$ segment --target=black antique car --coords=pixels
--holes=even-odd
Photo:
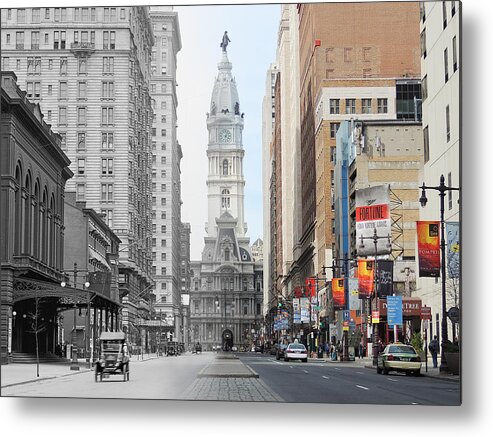
[[[102,332],[99,338],[100,346],[99,358],[95,364],[95,381],[102,381],[103,377],[108,377],[111,375],[123,375],[123,381],[129,381],[129,354],[126,342],[126,335],[122,332]]]
[[[202,353],[202,346],[198,341],[195,345],[195,353]]]

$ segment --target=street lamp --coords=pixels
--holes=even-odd
[[[440,216],[441,234],[440,238],[441,260],[441,290],[442,312],[442,340],[441,357],[440,372],[448,371],[448,367],[444,351],[444,346],[448,341],[447,317],[446,302],[446,277],[445,254],[445,243],[444,220],[444,206],[445,192],[450,191],[460,191],[460,188],[448,187],[445,184],[445,179],[443,173],[440,177],[440,186],[427,186],[424,184],[420,187],[422,191],[419,201],[423,209],[427,203],[426,190],[429,189],[434,190],[439,192],[440,202]]]
[[[388,239],[387,249],[391,250],[392,248],[390,235],[384,236],[378,236],[376,227],[375,226],[373,236],[367,236],[365,238],[362,234],[360,237],[361,241],[360,244],[360,248],[363,249],[364,247],[364,240],[366,239],[373,240],[374,244],[375,251],[374,266],[374,293],[376,298],[377,296],[378,276],[377,263],[378,247],[377,249],[379,239]],[[376,341],[377,333],[375,328],[373,324],[371,324],[372,328],[372,336],[373,340],[372,345],[372,361],[373,365],[377,365],[378,357],[378,346]],[[397,328],[394,324],[394,341],[397,341]],[[368,310],[369,302],[371,299],[371,294],[366,301],[365,310]],[[370,315],[369,311],[365,311],[365,316]]]

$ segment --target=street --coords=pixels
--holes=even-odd
[[[239,356],[241,360],[255,370],[259,375],[260,379],[286,402],[334,403],[341,404],[381,404],[404,405],[460,405],[460,389],[458,383],[440,380],[423,376],[419,377],[412,377],[400,373],[392,372],[388,375],[378,375],[375,370],[362,367],[359,361],[351,362],[313,362],[309,363],[276,361],[275,356],[246,354]]]
[[[122,375],[112,376],[98,383],[94,383],[94,373],[88,371],[55,378],[2,388],[2,396],[70,397],[87,398],[158,399],[220,400],[354,404],[425,405],[460,405],[460,387],[458,383],[424,376],[413,377],[393,372],[388,375],[378,375],[374,369],[365,368],[362,361],[348,362],[313,361],[309,363],[276,361],[275,356],[250,353],[238,354],[239,361],[258,374],[258,378],[240,378],[224,375],[220,377],[198,377],[199,372],[212,363],[230,361],[218,359],[218,354],[207,352],[198,355],[188,353],[175,357],[163,357],[142,361],[132,357],[129,382],[123,382]]]

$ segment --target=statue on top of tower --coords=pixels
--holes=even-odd
[[[227,32],[226,30],[222,38],[222,42],[220,43],[220,47],[222,47],[223,52],[226,52],[226,49],[229,42],[231,42],[231,41],[228,36]]]

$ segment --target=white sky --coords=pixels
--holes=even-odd
[[[212,91],[221,55],[220,41],[226,29],[231,41],[228,46],[228,57],[233,66],[233,74],[236,79],[241,108],[245,115],[245,125],[243,133],[243,144],[245,149],[244,170],[246,183],[245,190],[245,217],[248,227],[248,235],[252,244],[258,237],[263,238],[262,223],[261,139],[262,119],[262,101],[264,94],[267,68],[275,59],[281,5],[214,5],[175,7],[178,13],[183,49],[177,54],[178,132],[178,139],[183,149],[182,170],[182,222],[191,222],[191,259],[200,259],[203,246],[207,216],[207,160],[206,155],[208,136],[205,113],[209,111]]]

